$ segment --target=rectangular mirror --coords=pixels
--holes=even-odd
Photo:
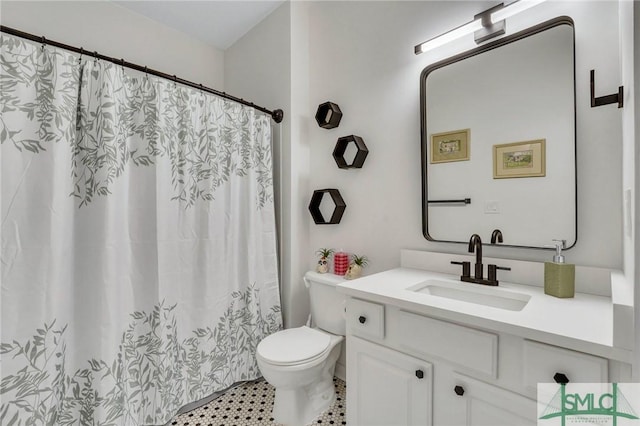
[[[423,234],[429,240],[447,242],[468,242],[471,235],[476,232],[487,243],[494,229],[501,229],[505,245],[541,248],[553,239],[565,239],[569,248],[575,244],[577,236],[577,208],[574,33],[573,22],[569,17],[560,17],[429,66],[421,74],[422,169],[423,189]]]

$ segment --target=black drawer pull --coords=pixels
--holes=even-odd
[[[553,377],[556,383],[561,384],[565,384],[569,383],[569,378],[563,373],[556,372],[554,376]]]
[[[456,385],[454,388],[454,393],[455,391],[456,395],[460,396],[464,395],[464,388],[462,386]]]
[[[421,370],[417,370],[416,369],[415,374],[418,379],[423,379],[424,377],[424,372]]]
[[[359,319],[358,319],[361,324],[364,324],[366,321],[366,317],[364,316],[359,316]]]

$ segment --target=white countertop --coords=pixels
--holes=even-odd
[[[613,346],[613,306],[611,297],[577,293],[574,298],[561,299],[544,294],[543,288],[537,286],[513,284],[501,281],[498,289],[532,296],[526,306],[520,311],[513,311],[406,290],[427,280],[436,279],[444,283],[450,282],[452,286],[476,286],[486,288],[490,292],[493,287],[469,283],[461,283],[458,276],[410,268],[398,268],[346,282],[341,277],[331,276],[331,281],[339,280],[338,291],[357,298],[393,305],[405,310],[476,327],[493,330],[626,362],[631,362],[632,351]],[[328,280],[327,274],[323,277],[318,273],[320,279]]]

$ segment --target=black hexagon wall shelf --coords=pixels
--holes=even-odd
[[[362,167],[368,154],[368,150],[362,138],[355,135],[351,135],[339,138],[333,152],[333,157],[339,168],[343,169],[358,168]],[[357,151],[352,163],[347,163],[344,157],[347,148],[351,143],[355,144]]]
[[[309,206],[309,210],[313,219],[316,224],[339,224],[346,208],[346,204],[343,199],[340,193],[337,189],[321,189],[319,190],[315,190],[312,196]],[[324,218],[320,210],[320,205],[325,194],[329,194],[335,206],[329,221]]]
[[[327,102],[320,104],[318,107],[315,118],[317,122],[320,127],[326,129],[330,129],[338,127],[342,116],[342,113],[339,106],[332,102],[327,101]]]

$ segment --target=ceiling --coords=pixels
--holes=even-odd
[[[285,0],[269,0],[249,1],[241,0],[215,1],[211,0],[189,1],[158,1],[151,0],[147,1],[115,1],[115,3],[200,40],[219,49],[225,50],[239,39],[278,7]]]

